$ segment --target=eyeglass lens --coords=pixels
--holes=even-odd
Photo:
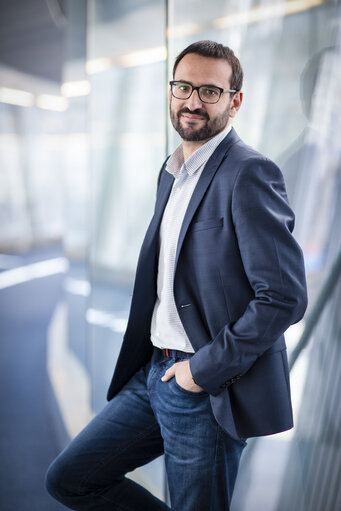
[[[203,102],[212,103],[216,103],[219,99],[221,94],[219,89],[212,86],[208,86],[202,85],[204,86],[199,87],[199,97]],[[184,82],[178,82],[172,85],[172,92],[175,97],[179,99],[188,99],[191,95],[193,89],[191,85]]]

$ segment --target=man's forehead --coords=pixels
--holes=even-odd
[[[196,83],[210,83],[220,85],[224,88],[226,85],[226,81],[230,81],[232,69],[229,63],[224,59],[218,59],[209,57],[205,57],[191,53],[184,56],[180,61],[176,69],[174,78],[178,80],[186,80],[196,85]]]

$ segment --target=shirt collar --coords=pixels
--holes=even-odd
[[[169,159],[165,169],[177,179],[179,177],[182,170],[186,172],[190,177],[205,163],[206,163],[217,147],[230,131],[232,127],[231,125],[204,144],[198,149],[184,162],[183,150],[181,144],[178,146]]]

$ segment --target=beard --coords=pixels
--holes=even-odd
[[[172,110],[172,104],[170,104],[170,117],[173,126],[180,136],[182,140],[196,142],[208,139],[213,137],[222,131],[226,126],[228,122],[231,105],[231,101],[227,108],[223,113],[212,119],[211,120],[206,110],[198,109],[191,111],[185,107],[179,110],[177,113]],[[185,128],[181,123],[181,115],[184,113],[188,113],[200,115],[206,120],[205,124],[199,128],[190,125]]]

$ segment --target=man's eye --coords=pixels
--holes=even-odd
[[[190,88],[189,85],[185,84],[178,84],[177,88],[181,91],[183,92],[187,92],[189,89]]]
[[[209,97],[214,97],[218,95],[219,95],[219,91],[217,89],[205,87],[201,89],[201,92],[204,96]]]

